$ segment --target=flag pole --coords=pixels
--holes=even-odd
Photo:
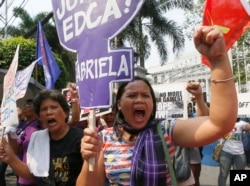
[[[38,68],[36,63],[35,68],[35,80],[38,81]]]

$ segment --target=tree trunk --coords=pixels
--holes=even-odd
[[[145,64],[143,63],[145,63],[144,58],[144,51],[145,53],[144,49],[143,44],[144,46],[143,42],[144,44],[143,40],[143,36],[142,23],[140,15],[139,17],[139,23],[138,21],[139,27],[139,54],[140,66],[144,68]]]

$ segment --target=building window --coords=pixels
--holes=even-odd
[[[161,83],[164,83],[165,81],[165,75],[161,75]]]
[[[154,84],[157,84],[158,83],[158,79],[157,76],[154,76]]]

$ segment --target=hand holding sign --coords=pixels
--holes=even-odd
[[[132,80],[134,70],[133,53],[132,49],[117,49],[111,53],[110,49],[109,40],[114,37],[126,27],[132,20],[143,5],[144,0],[133,1],[131,0],[84,0],[76,1],[60,0],[52,1],[54,16],[56,22],[57,30],[61,44],[67,49],[77,53],[76,72],[76,79],[79,90],[80,104],[82,108],[87,108],[110,107],[111,105],[112,87],[111,82],[126,81]],[[91,112],[91,117],[95,114]],[[89,170],[93,170],[91,166]]]
[[[76,64],[76,79],[79,87],[81,107],[95,108],[98,107],[109,107],[111,104],[111,82],[120,81],[127,81],[133,79],[133,53],[132,49],[118,49],[112,52],[110,51],[109,40],[120,32],[129,24],[140,9],[143,4],[143,0],[134,1],[130,0],[98,0],[70,1],[62,0],[60,1],[52,1],[55,19],[58,33],[61,44],[67,49],[78,53],[78,60]]]

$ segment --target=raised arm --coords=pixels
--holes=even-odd
[[[80,115],[80,108],[78,92],[76,85],[77,84],[71,83],[70,83],[69,87],[69,91],[70,91],[72,96],[71,100],[71,104],[72,116],[70,120],[67,122],[71,125],[75,125],[78,121],[79,123]]]
[[[196,104],[196,108],[197,114],[199,116],[208,116],[209,114],[209,109],[206,103],[205,102],[202,92],[202,88],[199,82],[189,82],[187,85],[186,90],[190,93],[192,94],[192,102],[193,100]]]
[[[194,41],[196,49],[204,56],[210,61],[211,77],[211,97],[209,113],[209,117],[199,117],[187,120],[177,120],[173,130],[173,138],[176,144],[182,146],[201,146],[212,142],[218,139],[225,134],[231,131],[235,123],[237,115],[237,107],[238,109],[237,96],[235,86],[233,79],[233,75],[226,49],[223,33],[219,29],[209,26],[204,26],[195,31],[194,37]]]
[[[4,139],[0,145],[0,161],[2,161],[8,164],[13,170],[17,175],[21,177],[29,180],[33,180],[35,179],[33,175],[31,174],[27,165],[19,159],[19,158],[14,152],[12,148],[9,143],[5,140]]]

